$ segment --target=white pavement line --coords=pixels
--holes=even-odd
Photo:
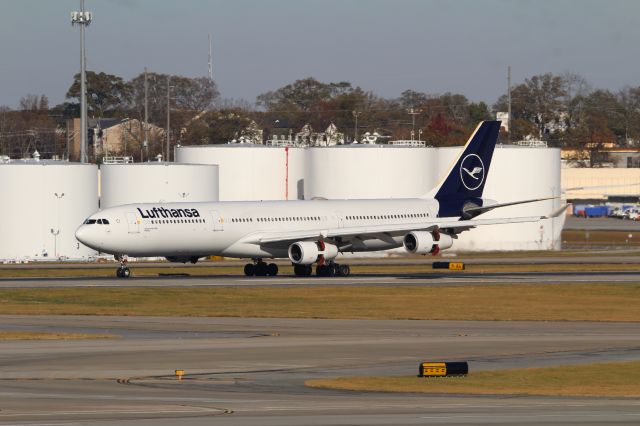
[[[17,424],[3,423],[3,425],[1,426],[66,426],[79,425],[82,423],[59,423],[55,422],[57,423],[15,423]]]
[[[470,415],[464,414],[458,415],[436,416],[420,416],[421,419],[440,420],[448,420],[463,419],[467,418],[476,420],[481,419],[487,419],[493,422],[497,420],[518,419],[522,419],[525,415],[527,419],[536,418],[563,418],[568,417],[574,419],[582,417],[588,417],[592,418],[601,417],[611,417],[613,413],[588,413],[573,412],[569,413],[562,413],[536,414],[530,413],[503,415],[494,413],[490,414],[474,414]],[[636,417],[640,417],[640,413],[615,413],[614,416]]]
[[[88,410],[60,411],[50,411],[39,413],[0,413],[0,418],[7,417],[43,416],[76,415],[91,415],[114,414],[147,414],[198,413],[214,412],[225,413],[224,409],[201,407],[177,407],[172,409],[166,408],[151,408],[145,409],[141,408],[121,409],[114,408],[112,409]]]

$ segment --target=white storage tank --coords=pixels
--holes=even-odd
[[[177,163],[217,164],[219,168],[219,201],[270,200],[294,200],[303,198],[304,160],[304,149],[295,147],[278,147],[248,144],[226,144],[219,145],[184,146],[176,148],[175,155]]]
[[[550,197],[559,197],[561,193],[560,166],[560,150],[556,148],[538,148],[498,145],[493,156],[483,196],[501,203],[528,199]],[[461,233],[451,250],[458,251],[532,250],[549,250],[561,248],[561,233],[565,218],[564,214],[552,219],[547,219],[536,222],[483,226]],[[501,208],[482,214],[479,218],[538,216],[548,215],[558,209],[562,204],[560,198],[551,200]],[[461,147],[439,148],[439,179],[447,173],[452,163],[460,152]]]
[[[100,207],[103,209],[119,205],[135,203],[172,202],[191,202],[218,201],[218,166],[206,164],[184,164],[151,162],[134,164],[105,164],[100,167]]]
[[[417,197],[425,194],[434,186],[437,175],[437,150],[433,148],[380,145],[354,145],[308,148],[304,181],[305,187],[304,194],[306,199],[318,198],[337,199],[406,198]]]
[[[0,260],[8,261],[54,260],[58,259],[85,260],[96,255],[95,251],[79,243],[75,238],[75,231],[87,217],[98,210],[98,178],[96,165],[50,161],[31,161],[15,160],[0,165],[0,194],[2,194],[2,208],[0,208]]]

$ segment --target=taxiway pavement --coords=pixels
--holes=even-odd
[[[348,277],[299,277],[282,275],[275,277],[248,277],[236,275],[134,277],[126,279],[112,278],[0,278],[0,288],[61,288],[104,287],[132,288],[143,287],[268,287],[310,285],[359,286],[427,286],[450,285],[488,285],[516,283],[520,284],[569,283],[640,283],[640,269],[599,272],[600,271],[516,272],[497,272],[483,273],[463,271],[453,271],[441,273],[435,273],[360,275],[352,275]]]
[[[350,320],[51,316],[0,316],[0,329],[31,331],[104,332],[121,336],[114,340],[54,341],[0,341],[0,424],[13,424],[180,425],[332,425],[497,424],[640,424],[640,400],[620,398],[555,398],[551,397],[431,395],[349,392],[305,388],[306,379],[355,375],[416,375],[419,362],[426,359],[468,360],[472,371],[495,369],[638,359],[640,355],[640,329],[633,323],[543,322],[400,321]],[[186,369],[187,377],[180,383],[173,375],[175,369]]]

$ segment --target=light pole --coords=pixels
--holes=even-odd
[[[54,230],[52,227],[50,230],[51,233],[54,237],[54,256],[57,260],[59,257],[57,251],[57,236],[59,235],[60,231],[59,229]]]
[[[144,109],[145,113],[144,124],[144,138],[143,147],[145,148],[146,152],[147,161],[150,161],[149,157],[148,146],[149,141],[148,132],[148,85],[147,70],[146,66],[144,69]],[[141,149],[141,157],[143,155]],[[142,162],[142,157],[141,160]]]
[[[418,131],[418,140],[420,143],[421,139],[421,136],[423,132],[423,131],[424,130],[420,129]]]
[[[354,138],[354,142],[358,142],[358,118],[361,113],[362,112],[354,110],[353,109],[352,114],[355,118],[355,125]]]
[[[92,19],[92,13],[84,10],[84,0],[80,0],[80,11],[71,12],[71,21],[72,25],[80,25],[80,66],[81,70],[80,75],[81,86],[80,91],[81,115],[80,119],[81,123],[80,154],[80,163],[87,163],[87,116],[86,93],[86,67],[85,44],[85,27],[89,25]]]
[[[170,74],[167,78],[167,124],[166,147],[166,161],[168,162],[170,159],[170,105],[171,95],[170,97],[171,88],[170,81],[171,77]]]
[[[166,160],[164,161],[169,161],[170,139],[170,76],[168,76],[167,79],[167,122],[166,145]]]
[[[54,255],[56,259],[60,257],[59,256],[57,250],[57,236],[59,235],[60,231],[60,200],[64,197],[65,193],[60,193],[55,192],[54,195],[57,199],[57,227],[54,231],[53,227],[50,231],[51,233],[54,237]]]

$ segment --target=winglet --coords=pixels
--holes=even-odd
[[[569,205],[570,204],[564,204],[564,205],[550,213],[549,215],[541,217],[543,218],[541,219],[546,219],[555,218],[559,216],[565,212]]]

